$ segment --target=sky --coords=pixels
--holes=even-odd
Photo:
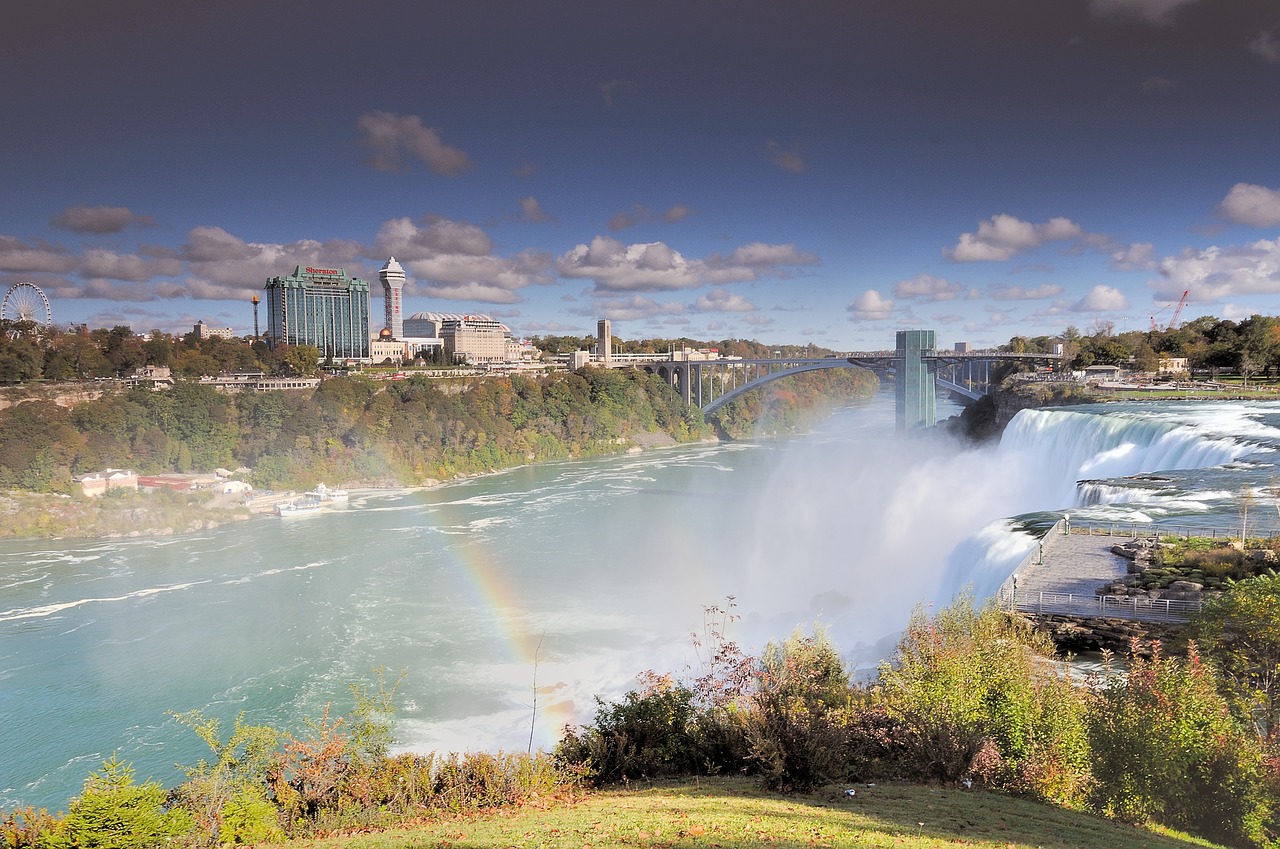
[[[939,343],[1003,344],[1014,336],[1167,327],[1186,291],[1181,319],[1280,314],[1280,4],[1274,0],[478,0],[290,0],[175,3],[170,0],[9,0],[0,32],[0,287],[31,281],[48,295],[55,324],[188,332],[196,321],[252,333],[252,296],[299,265],[339,267],[372,283],[374,333],[385,323],[377,270],[393,255],[406,269],[405,311],[487,313],[519,335],[592,335],[600,317],[622,338],[746,339],[853,351],[891,348],[897,329],[935,329]]]

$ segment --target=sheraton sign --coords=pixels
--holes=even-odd
[[[330,269],[306,267],[304,271],[308,274],[315,275],[338,276],[342,273],[340,269]]]

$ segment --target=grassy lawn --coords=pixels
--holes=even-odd
[[[838,786],[816,794],[782,796],[761,791],[755,782],[743,779],[705,779],[594,793],[550,806],[435,820],[404,829],[371,834],[351,834],[291,842],[288,847],[355,847],[359,849],[391,849],[401,847],[634,847],[888,847],[911,849],[954,846],[1075,849],[1164,849],[1215,845],[1167,831],[1153,832],[998,794],[902,785],[857,786],[854,798]]]

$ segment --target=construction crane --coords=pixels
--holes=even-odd
[[[1174,311],[1170,321],[1165,329],[1168,330],[1173,330],[1177,328],[1180,315],[1188,299],[1189,293],[1189,289],[1184,291]],[[1168,305],[1150,316],[1150,329],[1153,333],[1159,330],[1156,320],[1156,316],[1161,314],[1168,306]]]

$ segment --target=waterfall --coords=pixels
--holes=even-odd
[[[1193,510],[1212,498],[1230,498],[1230,490],[1190,495],[1171,484],[1154,489],[1147,480],[1128,486],[1110,479],[1161,472],[1218,467],[1259,451],[1270,451],[1264,440],[1280,436],[1274,429],[1259,426],[1253,418],[1256,410],[1244,405],[1203,406],[1088,412],[1055,409],[1021,410],[1008,425],[999,445],[989,459],[989,472],[1010,493],[1011,510],[1004,516],[1060,512],[1083,506],[1162,501],[1167,509]],[[938,597],[945,599],[970,586],[978,599],[991,595],[1036,545],[1038,534],[1012,518],[999,518],[969,535],[954,548],[941,575]],[[1148,521],[1162,511],[1134,512],[1124,514],[1129,521]]]

